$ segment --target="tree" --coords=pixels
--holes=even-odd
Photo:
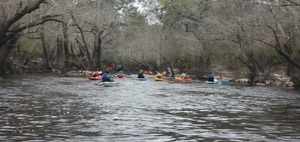
[[[7,60],[8,56],[11,52],[15,44],[19,37],[18,33],[20,33],[26,29],[40,25],[48,21],[54,20],[52,19],[58,16],[56,15],[40,15],[39,18],[31,20],[32,21],[26,22],[20,22],[25,19],[29,16],[33,14],[37,14],[34,12],[36,11],[40,8],[41,4],[45,2],[47,0],[38,0],[27,2],[23,0],[22,0],[17,3],[18,2],[14,1],[0,2],[1,12],[2,13],[0,21],[1,22],[0,27],[0,64],[1,70],[0,68],[0,73],[5,73],[7,70]]]
[[[286,73],[292,75],[291,76],[294,83],[294,89],[300,89],[300,66],[299,59],[300,53],[299,44],[297,43],[297,39],[299,36],[300,31],[298,30],[299,20],[299,10],[300,3],[292,0],[286,0],[288,1],[271,2],[267,4],[259,4],[258,6],[265,10],[264,14],[265,22],[265,26],[268,31],[268,36],[265,36],[265,38],[259,39],[257,40],[268,46],[273,48],[276,52],[286,60],[288,64],[288,69],[292,66],[293,68],[291,74],[288,72]]]

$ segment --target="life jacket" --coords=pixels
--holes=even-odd
[[[102,78],[109,78],[108,75],[108,73],[103,73],[102,76]]]
[[[209,81],[214,81],[214,76],[213,75],[209,75],[207,79]]]
[[[138,78],[145,78],[143,74],[144,73],[139,73],[138,76]]]
[[[158,78],[162,78],[162,74],[159,73],[155,76]]]

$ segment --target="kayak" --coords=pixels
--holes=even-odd
[[[116,77],[116,79],[120,80],[124,80],[126,78],[124,77]]]
[[[89,76],[89,80],[102,80],[102,76],[92,77],[94,76]]]
[[[113,81],[109,82],[99,82],[94,84],[97,85],[106,87],[110,87],[115,86],[119,84],[119,82]]]
[[[205,81],[206,84],[215,84],[219,83],[217,79],[214,79],[214,81]]]
[[[228,82],[228,80],[222,79],[217,81],[219,82],[217,83],[222,84],[227,84]]]
[[[137,78],[138,81],[146,81],[146,78]]]
[[[161,78],[155,77],[155,81],[163,81],[163,78]]]
[[[175,80],[182,81],[192,81],[192,78],[185,78],[177,77],[176,75]]]
[[[205,81],[206,84],[216,84],[218,82],[214,81]]]
[[[125,74],[117,74],[116,77],[121,78],[125,77]]]
[[[150,71],[143,71],[144,74],[148,75],[152,75],[154,73]]]
[[[219,80],[215,79],[214,81],[205,81],[205,83],[210,84],[227,84],[228,82],[229,81],[222,79],[223,80]]]

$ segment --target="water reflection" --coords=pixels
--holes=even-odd
[[[103,87],[94,85],[87,78],[44,76],[27,76],[15,78],[11,77],[0,80],[0,110],[1,114],[0,125],[0,141],[32,141],[36,140],[53,141],[174,141],[296,141],[300,139],[300,113],[299,96],[296,92],[262,87],[246,87],[223,85],[210,85],[200,82],[185,84],[178,82],[171,81],[157,82],[153,81],[153,77],[149,76],[147,81],[138,81],[132,76],[120,81],[120,85],[113,87]]]

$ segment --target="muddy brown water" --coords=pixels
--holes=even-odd
[[[27,75],[19,76],[4,77],[0,81],[0,141],[68,141],[72,142],[79,141],[128,141],[132,142],[151,141],[155,142],[160,141],[268,141],[300,141],[300,93],[268,87],[251,87],[228,85],[207,84],[197,81],[190,83],[183,83],[170,80],[155,82],[153,76],[147,76],[147,81],[139,81],[135,79],[135,75],[127,76],[126,80],[119,80],[119,85],[111,87],[95,86],[94,82],[82,77],[69,77]]]

